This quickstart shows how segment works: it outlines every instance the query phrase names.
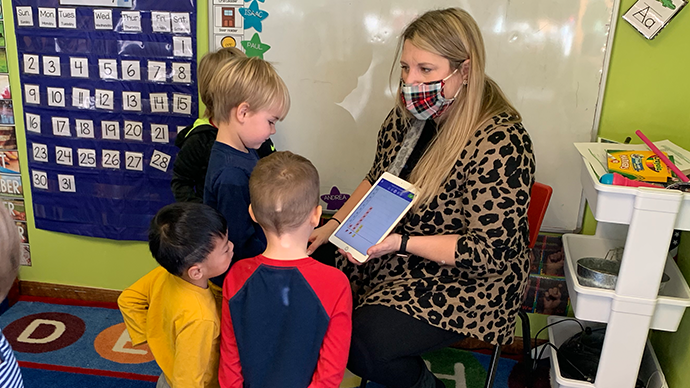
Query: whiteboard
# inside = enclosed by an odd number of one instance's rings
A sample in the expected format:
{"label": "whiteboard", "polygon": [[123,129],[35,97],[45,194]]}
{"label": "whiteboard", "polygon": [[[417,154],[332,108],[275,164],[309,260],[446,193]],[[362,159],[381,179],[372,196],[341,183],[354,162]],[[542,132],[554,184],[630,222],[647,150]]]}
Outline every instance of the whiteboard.
{"label": "whiteboard", "polygon": [[[457,1],[435,0],[428,2],[405,0],[282,0],[264,2],[259,6],[270,15],[262,23],[261,42],[272,46],[263,57],[274,64],[290,90],[292,107],[285,121],[279,125],[274,140],[278,149],[290,150],[311,159],[321,175],[321,193],[328,193],[333,185],[350,194],[364,177],[373,162],[377,133],[383,120],[393,105],[393,96],[399,77],[397,65],[391,81],[389,77],[399,34],[412,19],[429,9],[458,6],[468,11],[477,21],[483,33],[487,54],[487,72],[500,86],[522,115],[524,124],[533,139],[537,163],[537,181],[553,186],[554,192],[543,226],[544,231],[572,231],[579,226],[582,194],[579,179],[582,161],[573,143],[591,140],[602,90],[608,38],[615,0],[471,0]],[[249,40],[257,31],[244,30],[245,39]]]}

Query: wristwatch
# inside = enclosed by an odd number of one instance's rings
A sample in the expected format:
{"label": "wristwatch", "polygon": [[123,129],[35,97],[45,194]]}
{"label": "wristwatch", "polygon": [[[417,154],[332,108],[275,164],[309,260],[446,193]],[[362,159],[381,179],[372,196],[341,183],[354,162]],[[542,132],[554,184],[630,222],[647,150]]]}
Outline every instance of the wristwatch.
{"label": "wristwatch", "polygon": [[401,257],[405,257],[409,255],[409,254],[406,249],[407,243],[410,237],[409,233],[405,232],[404,231],[401,235],[401,243],[398,251],[396,254]]}

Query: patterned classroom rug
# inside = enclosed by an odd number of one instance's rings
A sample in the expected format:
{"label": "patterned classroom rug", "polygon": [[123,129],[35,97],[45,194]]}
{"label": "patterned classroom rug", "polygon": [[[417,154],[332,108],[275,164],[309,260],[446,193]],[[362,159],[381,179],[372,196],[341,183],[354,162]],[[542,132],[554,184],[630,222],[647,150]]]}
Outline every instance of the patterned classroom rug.
{"label": "patterned classroom rug", "polygon": [[[103,388],[153,388],[161,372],[146,345],[133,347],[119,312],[114,303],[94,303],[59,299],[22,297],[20,301],[0,316],[0,328],[14,349],[22,370],[26,388],[98,387]],[[491,356],[449,348],[424,355],[425,361],[432,372],[445,382],[447,388],[482,388]],[[515,380],[517,361],[501,358],[495,388],[511,388],[520,386]],[[359,387],[360,379],[347,371],[341,387],[346,388]],[[368,388],[382,388],[374,383],[369,383]]]}

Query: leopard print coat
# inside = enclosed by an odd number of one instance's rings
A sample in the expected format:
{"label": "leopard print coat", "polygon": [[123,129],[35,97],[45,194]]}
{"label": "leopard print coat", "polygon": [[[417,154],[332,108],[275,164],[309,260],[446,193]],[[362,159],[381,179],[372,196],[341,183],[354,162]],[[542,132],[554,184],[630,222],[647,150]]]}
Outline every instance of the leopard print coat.
{"label": "leopard print coat", "polygon": [[[337,264],[350,278],[357,305],[382,305],[391,306],[415,318],[440,328],[479,339],[492,344],[509,344],[513,340],[516,315],[520,306],[529,271],[527,209],[529,204],[531,187],[534,181],[535,165],[530,137],[519,121],[505,114],[494,117],[469,140],[445,183],[443,192],[419,210],[408,213],[396,228],[396,233],[407,232],[412,236],[422,235],[458,234],[454,262],[442,265],[415,255],[404,258],[389,254],[356,267],[341,256],[336,259]],[[405,135],[406,127],[390,113],[379,132],[375,161],[366,179],[373,184],[394,160]]]}

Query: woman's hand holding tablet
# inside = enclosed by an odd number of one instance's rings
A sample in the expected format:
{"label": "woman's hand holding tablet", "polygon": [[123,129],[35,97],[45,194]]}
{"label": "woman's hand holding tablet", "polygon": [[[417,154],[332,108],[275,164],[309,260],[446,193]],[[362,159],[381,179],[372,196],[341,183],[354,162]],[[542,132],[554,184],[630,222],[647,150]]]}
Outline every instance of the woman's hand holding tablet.
{"label": "woman's hand holding tablet", "polygon": [[[379,250],[386,251],[381,254],[397,250],[399,243],[399,236],[390,236],[391,239],[385,239],[412,206],[417,192],[411,184],[389,173],[385,172],[375,183],[330,237],[329,241],[350,255],[358,262],[363,263],[368,259],[368,249],[386,240]],[[398,240],[398,245],[389,250],[387,246],[396,243],[392,240]],[[369,252],[376,256],[380,256],[373,252]]]}

